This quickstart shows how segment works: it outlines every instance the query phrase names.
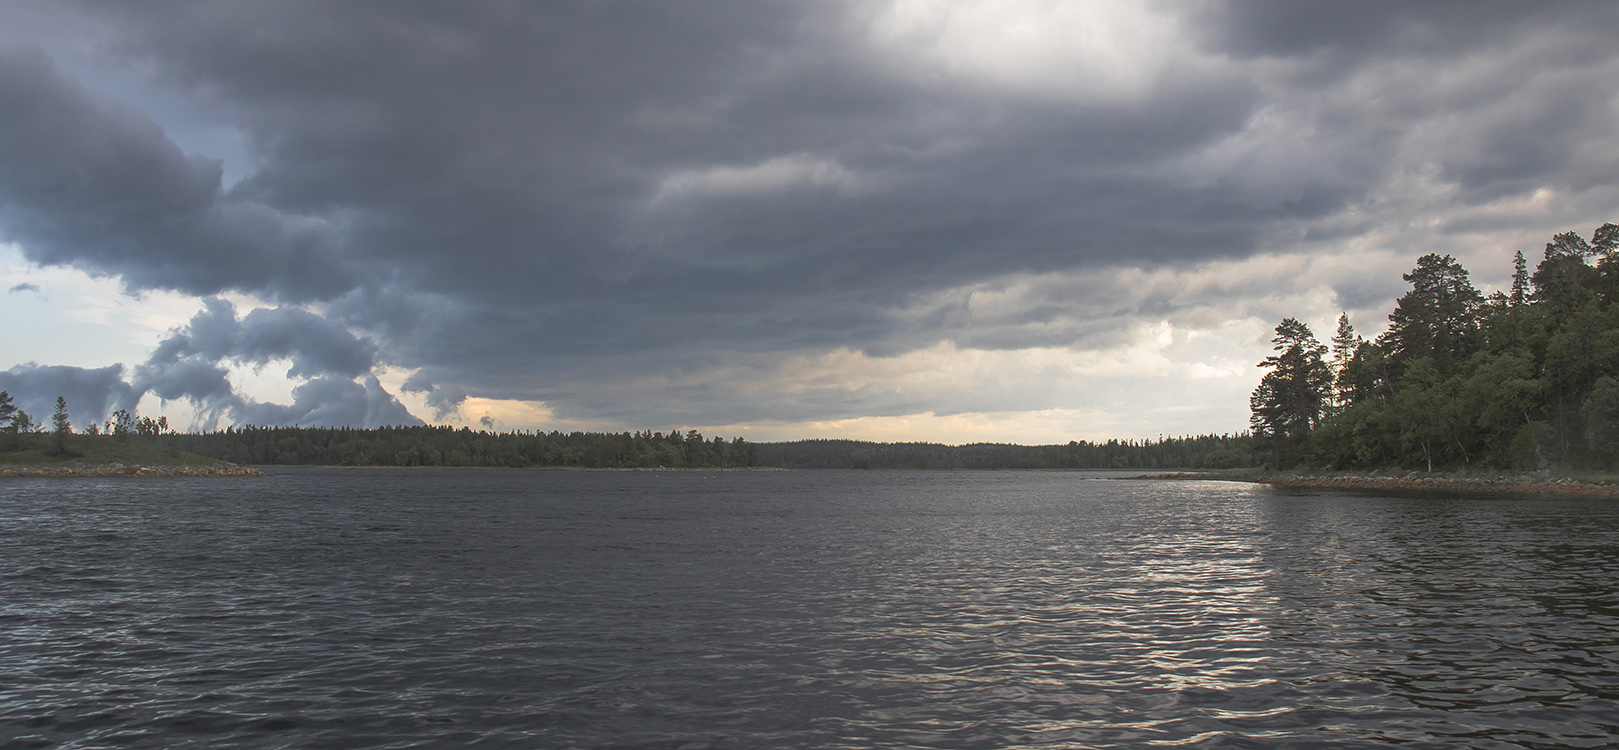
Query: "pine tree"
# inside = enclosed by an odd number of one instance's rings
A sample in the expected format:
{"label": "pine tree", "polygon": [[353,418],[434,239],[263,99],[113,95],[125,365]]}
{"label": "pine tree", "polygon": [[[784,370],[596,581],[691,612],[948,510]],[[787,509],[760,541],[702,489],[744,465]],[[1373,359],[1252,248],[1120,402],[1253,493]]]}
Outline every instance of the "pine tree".
{"label": "pine tree", "polygon": [[1483,302],[1483,297],[1471,283],[1468,272],[1451,255],[1428,254],[1421,257],[1412,272],[1401,277],[1412,284],[1412,290],[1400,299],[1390,317],[1390,328],[1379,338],[1397,375],[1403,374],[1405,366],[1417,358],[1434,356],[1442,371],[1470,352],[1473,335],[1477,328],[1476,312]]}
{"label": "pine tree", "polygon": [[20,447],[20,440],[17,436],[28,421],[27,415],[15,406],[9,393],[5,391],[0,391],[0,450],[14,450]]}
{"label": "pine tree", "polygon": [[1252,411],[1251,425],[1255,435],[1272,441],[1278,460],[1296,448],[1321,421],[1332,383],[1332,373],[1322,358],[1328,349],[1318,342],[1307,325],[1293,318],[1286,318],[1275,329],[1272,348],[1280,354],[1266,358],[1259,366],[1269,368],[1249,400]]}
{"label": "pine tree", "polygon": [[1346,404],[1345,368],[1353,357],[1361,339],[1355,332],[1345,312],[1340,315],[1335,335],[1331,342],[1333,395],[1333,405],[1340,408]]}
{"label": "pine tree", "polygon": [[1529,283],[1530,279],[1525,258],[1521,250],[1515,253],[1514,260],[1514,269],[1510,298],[1510,307],[1520,307],[1526,303],[1529,293]]}

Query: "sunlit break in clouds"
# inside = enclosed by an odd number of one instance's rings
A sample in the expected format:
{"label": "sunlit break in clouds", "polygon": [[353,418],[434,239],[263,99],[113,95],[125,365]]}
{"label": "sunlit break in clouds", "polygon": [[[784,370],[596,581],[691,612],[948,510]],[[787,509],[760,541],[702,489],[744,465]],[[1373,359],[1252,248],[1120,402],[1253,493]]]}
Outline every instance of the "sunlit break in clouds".
{"label": "sunlit break in clouds", "polygon": [[897,0],[805,3],[0,3],[0,313],[6,322],[0,384],[37,415],[63,394],[81,423],[130,407],[198,430],[232,424],[373,425],[430,422],[500,429],[696,429],[762,440],[814,437],[1032,443],[1242,430],[1272,326],[1295,315],[1326,336],[1341,310],[1367,335],[1379,331],[1417,256],[1452,253],[1487,291],[1506,286],[1515,250],[1533,256],[1551,234],[1619,220],[1619,7],[1612,3],[1170,3]]}

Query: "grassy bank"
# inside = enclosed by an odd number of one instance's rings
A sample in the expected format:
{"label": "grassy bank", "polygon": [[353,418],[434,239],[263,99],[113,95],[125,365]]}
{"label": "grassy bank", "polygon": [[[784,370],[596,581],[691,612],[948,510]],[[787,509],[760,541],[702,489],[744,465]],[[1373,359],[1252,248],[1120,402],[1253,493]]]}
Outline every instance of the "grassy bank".
{"label": "grassy bank", "polygon": [[171,446],[133,441],[121,441],[109,436],[85,435],[71,435],[66,442],[66,447],[75,455],[61,456],[49,455],[55,439],[47,435],[31,435],[24,437],[24,449],[0,452],[0,465],[57,468],[120,464],[128,466],[165,467],[191,466],[196,467],[227,467],[227,462],[183,451]]}

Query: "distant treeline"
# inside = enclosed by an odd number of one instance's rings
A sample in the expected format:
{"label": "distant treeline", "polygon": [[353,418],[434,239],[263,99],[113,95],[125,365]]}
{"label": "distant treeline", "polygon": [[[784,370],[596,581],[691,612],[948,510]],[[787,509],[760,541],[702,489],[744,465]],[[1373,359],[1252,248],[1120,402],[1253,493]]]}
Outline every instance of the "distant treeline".
{"label": "distant treeline", "polygon": [[[642,468],[722,468],[758,466],[803,469],[1131,469],[1228,468],[1259,465],[1254,440],[1247,434],[1165,438],[1154,441],[1071,442],[1065,445],[974,444],[955,446],[926,443],[880,443],[845,440],[817,440],[754,444],[742,439],[707,438],[695,431],[600,433],[493,432],[438,426],[351,428],[258,427],[248,426],[203,433],[122,430],[102,435],[100,439],[151,442],[216,459],[249,465]],[[49,436],[37,433],[31,437],[44,441]]]}
{"label": "distant treeline", "polygon": [[981,443],[955,446],[927,443],[879,443],[845,440],[816,440],[758,444],[760,465],[800,469],[1129,469],[1228,468],[1255,466],[1259,461],[1250,436],[1243,434],[1166,438],[1154,441],[1071,442],[1065,445],[1031,446]]}
{"label": "distant treeline", "polygon": [[1598,227],[1589,242],[1571,231],[1554,236],[1532,274],[1521,252],[1516,255],[1511,291],[1484,296],[1470,283],[1468,272],[1449,255],[1426,254],[1404,278],[1413,288],[1398,301],[1384,333],[1372,342],[1357,336],[1344,315],[1329,346],[1320,344],[1306,325],[1289,317],[1276,328],[1275,354],[1260,364],[1269,370],[1251,398],[1253,431],[1270,463],[1338,468],[1399,466],[1430,469],[1467,467],[1597,469],[1619,467],[1619,224]]}
{"label": "distant treeline", "polygon": [[739,437],[728,441],[718,437],[708,439],[695,431],[600,433],[491,432],[441,426],[406,426],[369,429],[345,428],[261,427],[247,426],[200,434],[172,433],[150,438],[201,455],[247,465],[321,465],[342,466],[545,467],[620,468],[653,467],[743,467],[757,465],[756,447]]}

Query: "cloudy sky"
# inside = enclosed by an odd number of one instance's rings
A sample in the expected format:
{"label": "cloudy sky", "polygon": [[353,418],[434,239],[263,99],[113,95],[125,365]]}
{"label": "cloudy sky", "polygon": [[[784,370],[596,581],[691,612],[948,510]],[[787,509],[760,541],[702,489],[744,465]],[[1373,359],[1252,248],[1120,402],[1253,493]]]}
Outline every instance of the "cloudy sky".
{"label": "cloudy sky", "polygon": [[1367,336],[1378,333],[1419,254],[1453,253],[1486,291],[1506,284],[1514,250],[1536,259],[1550,235],[1619,219],[1619,3],[1058,2],[1046,0],[896,0],[800,2],[0,2],[0,384],[38,417],[62,393],[80,425],[123,405],[197,429],[228,424],[491,424],[500,429],[693,429],[760,440],[812,437],[1033,443],[1242,430],[1271,330],[1284,315],[1307,320],[1324,340],[1342,309]]}

